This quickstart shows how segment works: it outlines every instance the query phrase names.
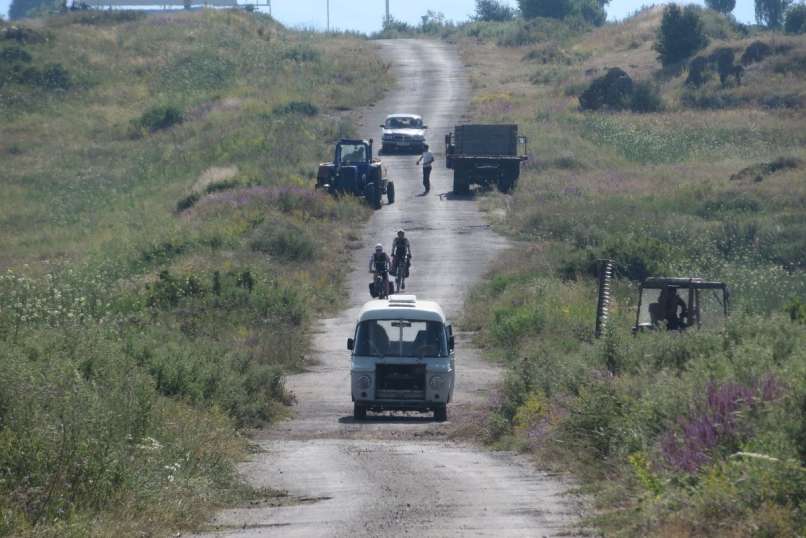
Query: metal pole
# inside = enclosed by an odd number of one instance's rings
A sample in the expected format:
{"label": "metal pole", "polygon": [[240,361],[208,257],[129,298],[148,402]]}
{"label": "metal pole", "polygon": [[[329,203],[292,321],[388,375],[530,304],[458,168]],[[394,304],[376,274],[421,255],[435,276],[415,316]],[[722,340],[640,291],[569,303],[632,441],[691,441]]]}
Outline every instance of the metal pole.
{"label": "metal pole", "polygon": [[385,21],[387,25],[388,25],[390,21],[390,17],[389,0],[386,0],[385,5],[386,9],[385,14]]}
{"label": "metal pole", "polygon": [[326,0],[326,6],[327,20],[326,27],[328,33],[330,30],[330,12],[329,7],[330,3],[329,0]]}

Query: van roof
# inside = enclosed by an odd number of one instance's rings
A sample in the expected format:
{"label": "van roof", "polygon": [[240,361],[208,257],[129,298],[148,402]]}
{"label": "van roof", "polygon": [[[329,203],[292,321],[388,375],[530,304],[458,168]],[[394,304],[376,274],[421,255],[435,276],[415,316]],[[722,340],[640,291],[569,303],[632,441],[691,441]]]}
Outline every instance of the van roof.
{"label": "van roof", "polygon": [[433,301],[418,300],[415,295],[391,295],[388,299],[380,300],[372,300],[364,304],[359,315],[359,321],[378,319],[400,319],[434,321],[446,323],[446,318],[439,304]]}

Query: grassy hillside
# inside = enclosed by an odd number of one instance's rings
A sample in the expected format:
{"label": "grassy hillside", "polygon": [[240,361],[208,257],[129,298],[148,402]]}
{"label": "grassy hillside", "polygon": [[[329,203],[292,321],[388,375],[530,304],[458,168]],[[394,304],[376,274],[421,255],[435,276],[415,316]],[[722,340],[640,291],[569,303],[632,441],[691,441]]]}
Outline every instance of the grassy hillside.
{"label": "grassy hillside", "polygon": [[[715,74],[698,89],[686,84],[686,69],[662,68],[652,47],[662,10],[652,8],[622,23],[591,30],[554,30],[523,45],[498,38],[459,38],[474,83],[473,120],[517,123],[530,140],[530,158],[513,196],[490,194],[483,199],[497,227],[520,241],[514,252],[473,292],[464,325],[480,331],[479,341],[509,366],[510,372],[485,429],[490,441],[534,453],[541,462],[575,470],[594,495],[597,511],[591,523],[613,536],[802,536],[806,530],[806,310],[806,73],[806,38],[742,31],[713,13],[703,13],[711,43],[702,56],[728,46],[738,62],[751,43],[761,40],[774,53],[745,65],[741,86],[731,79],[723,86]],[[696,333],[629,335],[635,316],[637,282],[648,275],[697,276],[726,281],[733,291],[731,320]],[[648,81],[662,99],[663,110],[646,114],[612,111],[580,112],[578,95],[612,67],[621,67],[635,82]],[[592,338],[596,300],[595,259],[615,258],[618,268],[610,331],[601,341]]]}
{"label": "grassy hillside", "polygon": [[346,245],[367,214],[362,205],[349,200],[335,201],[312,190],[316,163],[328,155],[332,140],[350,132],[349,109],[375,100],[388,82],[387,69],[359,39],[287,31],[268,18],[243,13],[204,11],[172,14],[77,13],[0,29],[0,348],[0,535],[66,535],[159,534],[199,523],[212,504],[228,502],[241,494],[232,467],[245,448],[235,429],[277,419],[294,396],[284,389],[283,375],[302,366],[308,340],[305,333],[314,312],[337,305]]}

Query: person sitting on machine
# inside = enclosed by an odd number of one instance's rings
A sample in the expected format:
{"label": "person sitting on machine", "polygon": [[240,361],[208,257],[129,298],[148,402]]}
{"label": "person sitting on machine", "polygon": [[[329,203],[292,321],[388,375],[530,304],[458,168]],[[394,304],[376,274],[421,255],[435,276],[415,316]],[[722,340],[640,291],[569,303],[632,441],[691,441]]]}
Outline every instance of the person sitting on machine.
{"label": "person sitting on machine", "polygon": [[677,294],[677,289],[673,287],[666,287],[659,293],[658,302],[667,325],[667,330],[682,330],[687,327],[686,320],[688,316],[686,303]]}

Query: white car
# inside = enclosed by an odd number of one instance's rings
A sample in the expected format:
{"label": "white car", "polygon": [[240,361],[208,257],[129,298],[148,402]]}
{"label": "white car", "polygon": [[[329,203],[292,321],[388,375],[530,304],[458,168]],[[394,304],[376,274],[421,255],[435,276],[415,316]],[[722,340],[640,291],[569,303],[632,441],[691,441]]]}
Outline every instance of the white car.
{"label": "white car", "polygon": [[447,404],[451,401],[454,389],[455,373],[454,339],[451,327],[439,305],[435,302],[418,300],[415,295],[391,295],[388,300],[373,300],[366,303],[361,310],[353,338],[348,338],[347,347],[351,352],[351,393],[354,404],[354,419],[365,419],[367,411],[408,410],[423,412],[433,411],[435,420],[447,421]]}
{"label": "white car", "polygon": [[382,144],[381,151],[386,152],[399,151],[422,152],[424,144],[426,143],[425,132],[427,128],[423,123],[421,116],[413,114],[393,114],[386,117],[385,123],[380,126],[383,130],[382,137]]}

